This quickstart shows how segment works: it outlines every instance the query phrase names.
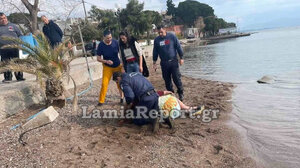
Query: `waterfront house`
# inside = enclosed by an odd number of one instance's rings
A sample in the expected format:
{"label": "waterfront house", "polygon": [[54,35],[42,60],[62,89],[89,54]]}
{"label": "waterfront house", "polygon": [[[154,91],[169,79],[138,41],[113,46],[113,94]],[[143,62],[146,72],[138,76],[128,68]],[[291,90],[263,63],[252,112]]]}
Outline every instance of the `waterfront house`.
{"label": "waterfront house", "polygon": [[231,27],[229,28],[219,29],[219,35],[223,35],[237,33],[237,28],[235,27]]}
{"label": "waterfront house", "polygon": [[184,37],[187,38],[200,38],[200,36],[199,29],[197,28],[186,28],[184,32]]}

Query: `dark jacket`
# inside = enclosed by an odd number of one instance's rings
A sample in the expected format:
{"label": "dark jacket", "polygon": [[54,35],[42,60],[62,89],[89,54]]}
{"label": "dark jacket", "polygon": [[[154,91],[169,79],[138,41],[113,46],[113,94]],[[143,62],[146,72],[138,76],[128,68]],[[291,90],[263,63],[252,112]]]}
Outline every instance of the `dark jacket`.
{"label": "dark jacket", "polygon": [[154,90],[154,88],[152,84],[144,77],[143,78],[142,74],[135,72],[133,72],[129,74],[125,73],[122,74],[122,79],[120,83],[120,86],[124,94],[127,104],[129,104],[135,101],[140,100],[141,97],[148,91]]}
{"label": "dark jacket", "polygon": [[53,46],[61,42],[62,41],[63,33],[61,29],[60,29],[58,25],[51,20],[50,19],[49,24],[45,24],[43,27],[43,32],[47,38],[48,38],[51,45],[52,46]]}
{"label": "dark jacket", "polygon": [[[137,40],[134,38],[132,36],[129,42],[129,46],[134,56],[137,63],[139,64],[140,58],[138,54],[138,52],[136,48],[135,43]],[[119,44],[120,47],[121,57],[123,63],[123,67],[126,67],[127,63],[125,56],[124,50],[126,49],[125,45]],[[143,62],[142,64],[143,68],[143,76],[148,77],[149,77],[149,72],[144,56],[142,56]]]}
{"label": "dark jacket", "polygon": [[167,62],[170,60],[177,59],[177,52],[181,60],[182,58],[183,60],[183,52],[182,48],[178,39],[175,35],[171,33],[166,33],[168,34],[164,37],[159,37],[161,36],[156,37],[154,41],[153,54],[153,61],[156,62],[158,58],[158,54],[162,62]]}

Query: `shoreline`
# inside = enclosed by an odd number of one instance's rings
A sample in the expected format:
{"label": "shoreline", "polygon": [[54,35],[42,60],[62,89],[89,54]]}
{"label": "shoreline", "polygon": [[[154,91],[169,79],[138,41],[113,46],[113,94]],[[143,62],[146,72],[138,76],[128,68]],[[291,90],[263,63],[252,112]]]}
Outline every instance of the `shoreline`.
{"label": "shoreline", "polygon": [[[18,143],[18,137],[22,130],[21,128],[14,131],[9,130],[11,126],[23,121],[29,116],[37,112],[34,108],[19,114],[0,124],[0,148],[4,150],[0,155],[0,159],[1,165],[5,165],[9,167],[20,166],[56,166],[60,167],[71,166],[78,166],[93,167],[97,165],[100,167],[258,167],[253,159],[247,155],[243,149],[240,137],[236,130],[226,125],[230,116],[232,107],[230,102],[233,85],[229,83],[225,83],[200,79],[196,79],[183,76],[182,78],[185,90],[185,98],[184,103],[191,105],[197,105],[204,104],[207,108],[220,110],[219,118],[209,123],[205,123],[198,119],[175,119],[175,125],[176,131],[171,131],[165,126],[159,129],[158,133],[154,134],[150,131],[148,126],[139,127],[132,124],[119,125],[118,120],[108,119],[85,119],[81,117],[81,112],[71,112],[71,104],[69,103],[62,109],[58,109],[60,116],[52,123],[46,126],[32,131],[24,136],[23,140],[29,144],[24,147]],[[100,80],[97,80],[92,90],[85,95],[79,98],[79,105],[88,105],[88,112],[95,108],[97,103],[100,86]],[[110,108],[116,109],[120,108],[118,94],[114,82],[111,82],[107,93],[107,104],[97,109]],[[151,75],[149,78],[157,90],[164,90],[164,83],[161,77],[160,69],[155,73],[150,67],[151,63],[147,60]],[[88,84],[79,87],[80,90],[86,88]]]}
{"label": "shoreline", "polygon": [[[206,38],[201,38],[183,39],[179,39],[180,42],[183,49],[190,47],[203,46],[216,43],[216,41],[229,39],[234,38],[236,38],[248,36],[255,33],[234,33],[236,34],[220,35],[214,36]],[[153,44],[149,44],[151,45],[142,45],[141,48],[143,48],[144,52],[144,55],[147,59],[147,57],[151,57],[152,53]]]}
{"label": "shoreline", "polygon": [[234,38],[249,36],[254,33],[232,33],[234,34],[223,35],[219,35],[206,38],[202,39],[205,40],[212,41],[216,40],[220,40]]}

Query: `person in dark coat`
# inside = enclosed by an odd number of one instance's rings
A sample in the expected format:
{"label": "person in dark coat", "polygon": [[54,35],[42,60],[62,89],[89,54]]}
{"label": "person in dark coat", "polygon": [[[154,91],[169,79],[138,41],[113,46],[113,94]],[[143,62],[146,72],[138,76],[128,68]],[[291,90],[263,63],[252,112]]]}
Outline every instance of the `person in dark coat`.
{"label": "person in dark coat", "polygon": [[120,53],[124,69],[126,73],[137,72],[139,72],[143,74],[143,76],[147,77],[149,76],[149,72],[143,55],[142,52],[142,50],[138,42],[137,43],[137,39],[131,36],[126,32],[120,32],[119,35],[120,40],[119,38]]}
{"label": "person in dark coat", "polygon": [[43,15],[41,18],[41,19],[44,23],[43,30],[44,35],[47,37],[53,49],[56,45],[57,45],[62,42],[63,33],[59,26],[51,20],[47,20],[49,19],[47,17]]}

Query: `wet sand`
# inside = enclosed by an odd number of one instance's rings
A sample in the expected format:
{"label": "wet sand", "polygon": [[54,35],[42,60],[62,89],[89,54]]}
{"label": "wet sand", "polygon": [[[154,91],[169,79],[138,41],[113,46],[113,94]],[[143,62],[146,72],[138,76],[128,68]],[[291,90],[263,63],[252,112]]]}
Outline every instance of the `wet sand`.
{"label": "wet sand", "polygon": [[[209,123],[205,123],[200,119],[192,119],[188,118],[175,120],[175,130],[171,130],[163,124],[156,134],[152,133],[150,126],[139,127],[129,123],[124,124],[120,124],[118,119],[88,119],[82,118],[82,110],[79,108],[78,112],[71,112],[71,106],[70,101],[64,109],[57,109],[60,115],[54,122],[41,128],[31,131],[24,135],[23,140],[29,144],[22,146],[18,141],[19,135],[24,131],[20,128],[13,131],[9,130],[12,126],[26,120],[26,118],[37,112],[40,107],[35,107],[23,112],[0,124],[0,165],[4,167],[116,167],[168,167],[172,168],[176,167],[180,168],[185,167],[258,167],[253,159],[248,156],[242,146],[241,139],[236,131],[226,125],[229,118],[232,107],[230,102],[232,91],[234,87],[232,84],[185,77],[182,78],[185,90],[185,98],[184,103],[191,105],[200,105],[204,104],[208,109],[216,109],[220,111],[218,117]],[[88,106],[88,113],[91,113],[97,104],[101,80],[94,81],[94,87],[87,93],[79,98],[79,106]],[[115,84],[111,81],[107,94],[106,104],[96,109],[119,109],[120,107],[117,89]],[[151,70],[151,77],[149,78],[157,90],[164,90],[164,83],[162,79],[160,69],[156,73]],[[88,87],[88,83],[79,88],[82,90]]]}

